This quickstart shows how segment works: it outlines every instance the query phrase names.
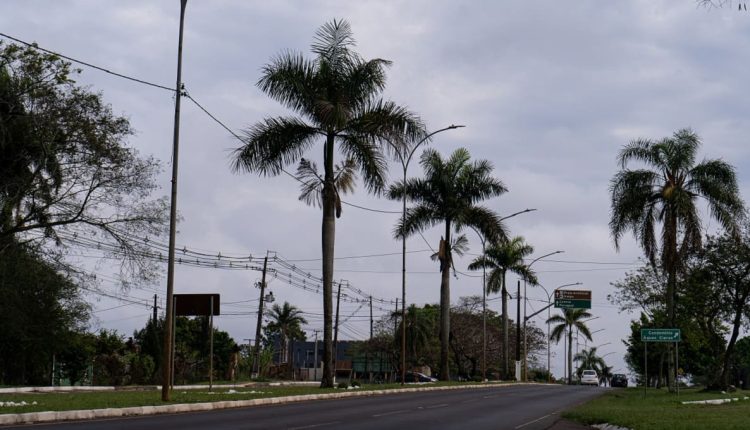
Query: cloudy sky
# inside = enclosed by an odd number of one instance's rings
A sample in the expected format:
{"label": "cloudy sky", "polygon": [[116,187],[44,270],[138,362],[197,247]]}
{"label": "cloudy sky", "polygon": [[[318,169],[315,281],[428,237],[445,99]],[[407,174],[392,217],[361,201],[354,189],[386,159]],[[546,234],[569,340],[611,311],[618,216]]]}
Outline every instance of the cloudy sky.
{"label": "cloudy sky", "polygon": [[[628,236],[617,253],[608,232],[609,203],[608,184],[617,168],[615,160],[619,148],[634,138],[662,138],[681,128],[692,127],[704,140],[701,156],[724,159],[737,167],[745,201],[750,177],[748,70],[750,63],[750,16],[733,8],[706,10],[691,0],[591,1],[211,1],[189,0],[186,16],[183,79],[189,93],[227,126],[237,131],[269,116],[289,113],[254,87],[263,65],[284,49],[307,52],[316,28],[335,17],[350,21],[362,57],[393,60],[384,96],[418,113],[432,130],[459,123],[467,127],[438,134],[431,145],[446,154],[459,147],[468,148],[473,157],[490,160],[510,192],[486,204],[503,216],[531,207],[538,210],[507,221],[514,235],[522,235],[536,248],[535,257],[557,250],[565,252],[533,265],[547,290],[576,281],[593,292],[592,322],[596,343],[616,370],[625,371],[622,342],[633,315],[624,314],[605,300],[612,283],[637,266],[640,251]],[[286,175],[268,178],[230,172],[230,153],[239,143],[187,99],[182,111],[179,193],[179,210],[184,219],[179,226],[178,245],[209,253],[262,255],[269,249],[290,260],[314,276],[320,274],[320,210],[298,201],[298,184]],[[17,1],[0,4],[0,31],[72,57],[165,86],[174,86],[179,12],[179,1]],[[336,279],[342,278],[366,292],[390,300],[400,296],[400,243],[391,238],[398,215],[345,206],[336,231],[336,257],[388,254],[396,255],[336,260]],[[173,122],[173,99],[169,93],[85,68],[78,81],[102,93],[115,112],[126,115],[137,132],[129,144],[164,161],[165,173],[159,178],[162,196],[168,194]],[[231,271],[177,266],[175,292],[220,292],[225,314],[215,321],[238,341],[254,338],[259,272]],[[439,300],[439,272],[428,251],[439,243],[438,228],[408,240],[408,298],[409,303],[433,303]],[[126,334],[143,325],[151,310],[135,304],[109,309],[124,303],[92,294],[96,328],[115,328]],[[279,301],[286,300],[308,312],[307,334],[322,328],[322,296],[274,281],[269,286]],[[368,336],[367,307],[346,303],[341,315],[353,315],[341,333],[344,340]],[[451,282],[452,299],[481,293],[481,278],[464,270],[471,256],[456,262],[463,274]],[[164,296],[165,281],[122,291],[104,279],[101,289],[145,303],[155,293]],[[388,212],[401,210],[398,203],[368,195],[362,188],[345,200],[356,205]],[[529,288],[529,312],[542,307],[548,296],[539,288]],[[562,344],[553,346],[553,372],[562,376]],[[473,232],[468,232],[472,254],[482,249]],[[101,263],[91,268],[106,277],[110,269]],[[490,308],[498,310],[499,300],[490,300]],[[421,174],[415,162],[409,175]]]}

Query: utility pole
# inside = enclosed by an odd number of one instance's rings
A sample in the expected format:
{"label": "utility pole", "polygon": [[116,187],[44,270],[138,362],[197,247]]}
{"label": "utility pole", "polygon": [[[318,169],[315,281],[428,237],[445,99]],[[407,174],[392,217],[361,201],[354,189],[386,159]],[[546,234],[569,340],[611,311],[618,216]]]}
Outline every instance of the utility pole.
{"label": "utility pole", "polygon": [[318,359],[318,336],[319,330],[314,330],[315,337],[314,348],[314,381],[317,381]]}
{"label": "utility pole", "polygon": [[372,300],[372,296],[370,296],[369,299],[370,320],[370,340],[372,340],[373,336],[373,313]]}
{"label": "utility pole", "polygon": [[170,204],[170,216],[169,239],[166,305],[162,374],[162,401],[170,401],[170,386],[173,363],[172,349],[173,351],[174,340],[172,299],[174,290],[175,241],[177,216],[176,212],[177,200],[178,158],[180,114],[180,104],[182,89],[181,73],[182,65],[182,56],[184,21],[185,12],[187,0],[181,0],[180,19],[178,43],[177,73],[175,91],[175,108],[173,138],[172,170]]}
{"label": "utility pole", "polygon": [[[394,317],[394,342],[396,338],[398,331],[398,317],[399,303],[399,299],[397,296],[396,301],[396,303]],[[394,381],[395,379],[395,372],[391,375],[393,379]],[[404,352],[402,349],[402,353]],[[382,370],[382,365],[381,368]]]}
{"label": "utility pole", "polygon": [[520,343],[521,337],[521,311],[520,278],[517,284],[517,322],[516,345],[516,380],[520,381],[521,377],[520,373],[521,351],[521,347]]}
{"label": "utility pole", "polygon": [[256,377],[260,377],[260,345],[262,321],[264,310],[264,297],[266,282],[265,283],[267,269],[268,250],[264,260],[262,271],[262,276],[260,284],[260,291],[259,306],[256,329],[255,342],[255,355],[254,364],[252,367],[254,370],[257,366]]}
{"label": "utility pole", "polygon": [[156,327],[158,317],[157,312],[158,307],[157,306],[157,294],[154,294],[153,313],[153,324],[155,329]]}
{"label": "utility pole", "polygon": [[334,335],[334,339],[333,343],[334,345],[333,362],[334,382],[335,384],[337,353],[339,325],[340,296],[341,296],[342,281],[339,281],[339,287],[337,292],[336,313],[335,318]]}

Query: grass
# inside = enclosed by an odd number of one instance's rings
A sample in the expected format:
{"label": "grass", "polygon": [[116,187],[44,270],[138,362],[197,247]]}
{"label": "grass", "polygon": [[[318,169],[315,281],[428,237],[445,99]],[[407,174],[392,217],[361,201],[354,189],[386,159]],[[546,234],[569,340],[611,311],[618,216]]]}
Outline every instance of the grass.
{"label": "grass", "polygon": [[679,397],[664,390],[648,389],[645,398],[643,388],[615,389],[600,397],[563,414],[563,417],[585,424],[609,423],[637,430],[645,430],[668,429],[672,430],[737,429],[750,429],[750,399],[718,405],[682,405],[682,401],[704,400],[726,398],[741,398],[750,395],[750,391],[739,391],[727,394],[703,392],[694,388],[680,391]]}
{"label": "grass", "polygon": [[[262,386],[242,388],[231,388],[216,386],[211,394],[206,390],[173,390],[171,402],[161,402],[161,390],[125,390],[98,392],[72,392],[5,394],[0,394],[0,402],[26,402],[27,406],[0,406],[0,414],[7,414],[49,411],[82,410],[139,406],[148,406],[183,403],[193,403],[234,400],[246,400],[262,398],[315,394],[333,393],[341,390],[333,388],[323,389],[317,387],[293,386]],[[393,390],[402,388],[401,384],[365,384],[356,391],[383,390]],[[427,385],[406,384],[406,388],[433,386],[478,385],[478,383],[439,382]]]}

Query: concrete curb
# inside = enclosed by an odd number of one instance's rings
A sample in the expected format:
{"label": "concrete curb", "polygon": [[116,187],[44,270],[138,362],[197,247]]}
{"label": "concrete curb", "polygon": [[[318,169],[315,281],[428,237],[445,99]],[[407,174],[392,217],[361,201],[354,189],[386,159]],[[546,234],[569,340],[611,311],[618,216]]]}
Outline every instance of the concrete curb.
{"label": "concrete curb", "polygon": [[85,420],[163,414],[191,412],[201,412],[224,409],[300,402],[314,400],[336,399],[354,397],[362,397],[430,391],[440,391],[466,389],[479,389],[505,387],[524,385],[557,385],[553,384],[508,383],[504,384],[470,385],[456,386],[404,388],[387,390],[350,391],[322,394],[315,394],[242,400],[148,406],[86,410],[37,412],[16,414],[0,414],[0,425],[8,425],[59,422],[60,421]]}

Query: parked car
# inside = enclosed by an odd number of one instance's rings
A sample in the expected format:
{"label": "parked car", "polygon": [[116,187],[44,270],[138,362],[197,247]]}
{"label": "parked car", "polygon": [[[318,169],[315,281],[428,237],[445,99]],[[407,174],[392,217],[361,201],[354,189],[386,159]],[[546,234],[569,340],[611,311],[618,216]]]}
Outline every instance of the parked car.
{"label": "parked car", "polygon": [[614,374],[612,378],[610,383],[611,387],[627,387],[628,385],[628,379],[626,375],[624,374]]}
{"label": "parked car", "polygon": [[581,377],[580,382],[583,385],[590,385],[599,386],[599,379],[596,370],[584,370]]}
{"label": "parked car", "polygon": [[[437,382],[437,379],[418,372],[406,372],[405,377],[405,383],[424,383]],[[396,382],[400,382],[400,374],[396,378]]]}

